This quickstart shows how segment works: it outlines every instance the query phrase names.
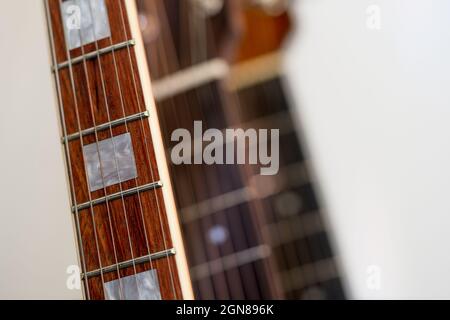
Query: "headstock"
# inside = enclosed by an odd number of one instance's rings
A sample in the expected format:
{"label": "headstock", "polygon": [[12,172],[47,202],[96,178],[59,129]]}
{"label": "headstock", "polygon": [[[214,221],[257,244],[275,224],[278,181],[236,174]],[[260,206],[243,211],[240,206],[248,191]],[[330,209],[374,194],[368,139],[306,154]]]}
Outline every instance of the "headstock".
{"label": "headstock", "polygon": [[241,3],[237,0],[189,0],[185,1],[173,0],[138,0],[137,3],[140,16],[142,32],[146,44],[152,53],[159,52],[159,61],[165,60],[165,70],[154,68],[151,55],[149,55],[151,71],[153,78],[158,78],[178,70],[218,57],[232,60],[232,52],[237,52],[235,48],[239,42],[242,28]]}
{"label": "headstock", "polygon": [[237,56],[234,62],[237,63],[256,58],[260,56],[272,53],[279,50],[282,46],[284,41],[292,28],[292,21],[288,11],[288,0],[248,0],[242,14],[244,23],[243,32],[243,36],[240,42]]}

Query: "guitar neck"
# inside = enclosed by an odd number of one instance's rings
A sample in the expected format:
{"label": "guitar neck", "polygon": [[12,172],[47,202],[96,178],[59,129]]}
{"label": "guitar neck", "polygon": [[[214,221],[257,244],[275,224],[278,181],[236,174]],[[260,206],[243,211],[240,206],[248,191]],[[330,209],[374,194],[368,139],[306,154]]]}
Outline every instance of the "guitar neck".
{"label": "guitar neck", "polygon": [[[309,162],[295,124],[293,118],[289,95],[285,88],[282,73],[282,50],[283,42],[290,29],[291,21],[287,10],[275,15],[267,14],[266,10],[253,7],[246,10],[244,18],[247,26],[238,55],[230,73],[228,84],[239,102],[240,108],[228,108],[234,126],[258,128],[280,128],[280,169],[278,175],[263,177],[257,174],[260,169],[256,166],[249,171],[248,183],[255,188],[260,185],[271,185],[276,186],[261,197],[262,205],[265,209],[266,224],[262,230],[268,236],[272,251],[276,259],[278,277],[285,297],[291,299],[344,299],[345,295],[331,245],[329,240],[327,226],[323,218]],[[260,30],[264,27],[266,31],[263,35]]]}
{"label": "guitar neck", "polygon": [[[244,200],[251,195],[243,180],[239,166],[210,165],[179,165],[171,164],[170,169],[173,181],[177,181],[176,197],[190,264],[190,269],[196,297],[200,299],[268,299],[281,297],[273,276],[269,247],[261,240],[256,208],[251,201]],[[175,144],[171,139],[171,132],[178,127],[192,129],[193,121],[202,121],[205,130],[209,128],[225,129],[229,126],[226,117],[227,105],[222,81],[227,72],[228,67],[223,59],[222,48],[230,52],[228,40],[234,38],[228,34],[233,28],[229,25],[228,6],[238,1],[227,1],[220,12],[205,19],[196,20],[200,14],[195,1],[139,0],[138,7],[145,26],[143,33],[146,37],[146,47],[152,75],[154,80],[154,91],[168,154]],[[210,31],[216,35],[206,43],[202,39]]]}
{"label": "guitar neck", "polygon": [[167,174],[156,112],[151,96],[144,95],[143,86],[149,86],[142,50],[142,41],[136,27],[137,18],[132,1],[102,0],[95,1],[85,0],[71,1],[45,0],[57,93],[60,109],[62,142],[66,157],[68,178],[72,199],[72,211],[78,243],[85,295],[87,299],[179,299],[192,297],[190,285],[170,183]]}

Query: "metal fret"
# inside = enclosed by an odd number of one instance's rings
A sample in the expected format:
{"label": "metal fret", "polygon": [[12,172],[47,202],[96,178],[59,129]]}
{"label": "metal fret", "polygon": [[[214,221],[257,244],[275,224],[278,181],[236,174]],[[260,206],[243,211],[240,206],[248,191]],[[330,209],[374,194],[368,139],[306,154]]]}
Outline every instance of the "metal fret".
{"label": "metal fret", "polygon": [[193,280],[197,280],[208,277],[215,274],[222,272],[254,262],[259,261],[265,259],[269,257],[271,253],[271,248],[267,245],[259,245],[259,246],[251,248],[238,252],[222,257],[216,259],[191,268],[191,276]]}
{"label": "metal fret", "polygon": [[163,185],[161,181],[158,181],[141,186],[133,188],[119,192],[86,202],[77,206],[78,207],[72,206],[72,212],[74,213],[91,207],[97,205],[123,197],[133,195],[139,192],[143,192],[154,189],[162,187]]}
{"label": "metal fret", "polygon": [[240,91],[257,85],[281,76],[283,74],[282,61],[282,53],[278,51],[264,55],[246,62],[242,62],[232,67],[230,71],[230,75],[227,81],[229,88],[234,91]]}
{"label": "metal fret", "polygon": [[53,67],[53,71],[58,70],[60,70],[69,66],[69,64],[73,64],[71,65],[77,64],[85,60],[93,59],[97,57],[98,55],[102,55],[118,50],[130,47],[130,46],[134,46],[136,43],[134,39],[133,39],[113,45],[94,51],[85,54],[80,56],[78,56],[72,59],[61,63]]}
{"label": "metal fret", "polygon": [[225,60],[217,58],[192,66],[169,75],[152,83],[153,95],[156,101],[161,101],[176,95],[201,86],[208,83],[225,78],[228,74],[229,70],[228,64]]}
{"label": "metal fret", "polygon": [[254,199],[254,195],[248,187],[237,189],[202,201],[187,207],[181,209],[181,219],[184,223],[188,223],[195,220],[200,218],[211,214],[223,210],[248,202]]}
{"label": "metal fret", "polygon": [[312,236],[326,231],[325,226],[324,226],[319,211],[311,211],[287,218],[281,221],[272,223],[264,226],[264,230],[271,235],[271,246],[277,246],[287,244],[297,240]]}
{"label": "metal fret", "polygon": [[[219,211],[224,210],[257,199],[263,199],[271,196],[281,191],[285,188],[302,186],[314,180],[307,178],[306,167],[306,161],[296,162],[282,168],[277,176],[268,178],[260,175],[256,175],[250,178],[250,186],[241,188],[207,199],[192,205],[181,208],[181,220],[185,223],[191,222]],[[258,186],[266,184],[267,179],[271,179],[273,188],[269,190],[259,191]]]}
{"label": "metal fret", "polygon": [[103,273],[105,273],[117,271],[117,269],[124,269],[136,265],[141,264],[158,259],[165,258],[176,254],[176,250],[173,248],[170,249],[154,253],[144,256],[122,262],[97,269],[81,274],[82,280],[85,277],[89,278],[97,276]]}
{"label": "metal fret", "polygon": [[[244,130],[258,128],[266,128],[266,123],[271,123],[271,127],[275,128],[279,128],[280,136],[281,137],[294,133],[295,133],[294,129],[293,124],[288,113],[283,111],[272,115],[264,117],[259,118],[248,122],[243,123],[238,126],[226,128],[221,130],[222,133],[225,137],[227,129],[242,129]],[[258,143],[249,143],[248,146],[250,150],[257,150],[259,143],[267,143],[267,136],[263,136]],[[182,161],[189,161],[191,158],[199,153],[194,150],[193,154],[188,154],[181,158]],[[195,145],[196,143],[201,144],[203,143],[202,138],[200,139],[193,139],[191,143]],[[169,155],[173,150],[169,147],[167,151]],[[227,142],[224,138],[223,145],[225,146]],[[203,150],[200,150],[200,153],[203,153]]]}
{"label": "metal fret", "polygon": [[336,267],[335,262],[333,258],[329,258],[302,265],[282,272],[280,274],[284,287],[286,291],[290,291],[304,288],[304,287],[312,285],[334,279],[339,277],[338,271]]}
{"label": "metal fret", "polygon": [[[118,119],[93,127],[81,131],[81,136],[85,137],[84,136],[95,133],[95,131],[102,131],[130,122],[143,119],[149,117],[149,111],[142,112],[122,118]],[[65,137],[62,137],[62,143],[65,143],[66,139],[69,142],[80,138],[80,131],[69,135]]]}

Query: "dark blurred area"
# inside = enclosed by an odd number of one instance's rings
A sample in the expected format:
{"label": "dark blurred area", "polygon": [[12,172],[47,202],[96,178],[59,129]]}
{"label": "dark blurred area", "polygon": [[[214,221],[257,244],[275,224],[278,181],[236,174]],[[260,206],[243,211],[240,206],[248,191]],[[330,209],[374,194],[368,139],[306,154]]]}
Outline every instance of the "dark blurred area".
{"label": "dark blurred area", "polygon": [[196,299],[346,299],[332,248],[324,222],[306,154],[292,115],[292,108],[281,68],[285,39],[298,23],[290,17],[288,1],[138,0],[138,7],[164,142],[168,156],[175,144],[171,139],[171,133],[178,128],[185,128],[193,132],[193,121],[202,121],[204,130],[214,128],[222,130],[229,128],[280,129],[280,168],[278,174],[271,176],[259,175],[260,165],[176,165],[169,163]]}

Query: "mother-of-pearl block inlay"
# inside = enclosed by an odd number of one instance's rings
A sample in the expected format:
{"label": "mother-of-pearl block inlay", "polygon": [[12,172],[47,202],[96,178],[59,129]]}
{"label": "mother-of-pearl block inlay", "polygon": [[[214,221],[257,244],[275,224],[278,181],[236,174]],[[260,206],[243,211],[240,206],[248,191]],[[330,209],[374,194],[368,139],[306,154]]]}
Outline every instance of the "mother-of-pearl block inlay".
{"label": "mother-of-pearl block inlay", "polygon": [[135,274],[131,276],[123,277],[119,279],[105,283],[105,295],[107,300],[161,300],[161,296],[158,278],[157,275],[156,270],[150,270],[145,272]]}
{"label": "mother-of-pearl block inlay", "polygon": [[86,164],[90,188],[91,192],[122,182],[133,179],[137,177],[137,171],[130,133],[126,133],[121,135],[94,143],[83,147],[83,153]]}
{"label": "mother-of-pearl block inlay", "polygon": [[110,37],[111,35],[108,15],[104,0],[68,0],[62,2],[61,9],[62,17],[67,47],[71,50],[92,42],[102,39]]}

